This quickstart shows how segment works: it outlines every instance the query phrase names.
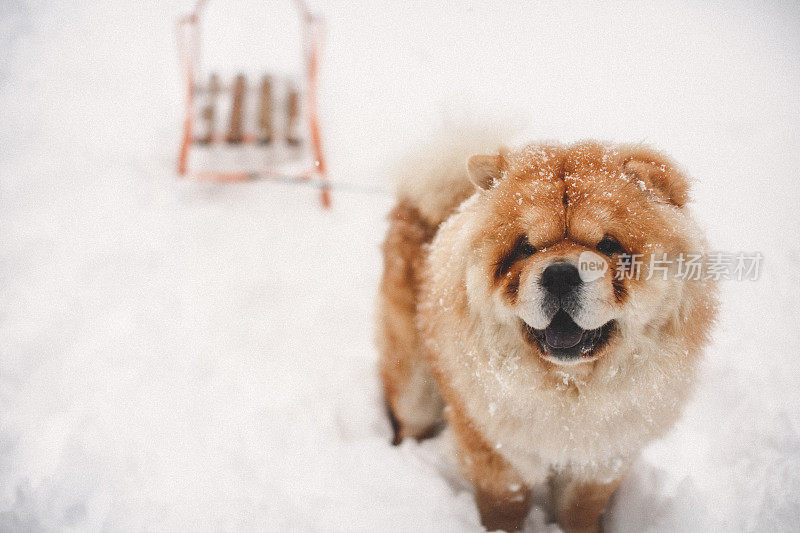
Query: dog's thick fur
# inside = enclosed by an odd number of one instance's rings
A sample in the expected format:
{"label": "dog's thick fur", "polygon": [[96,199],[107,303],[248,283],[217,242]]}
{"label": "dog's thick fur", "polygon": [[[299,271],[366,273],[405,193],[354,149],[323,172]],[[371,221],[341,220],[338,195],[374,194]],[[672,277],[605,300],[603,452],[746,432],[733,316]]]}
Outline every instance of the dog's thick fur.
{"label": "dog's thick fur", "polygon": [[[531,486],[549,486],[553,517],[565,531],[596,531],[606,503],[641,448],[673,426],[690,391],[715,312],[715,288],[710,281],[680,279],[672,269],[667,279],[650,273],[644,260],[638,277],[615,276],[620,267],[611,256],[605,276],[593,284],[579,319],[595,328],[603,323],[614,324],[606,343],[576,364],[555,360],[531,334],[532,328],[544,328],[550,319],[541,315],[541,272],[555,261],[575,262],[582,251],[593,250],[604,235],[612,234],[627,252],[676,259],[682,254],[704,253],[706,245],[687,208],[689,182],[682,172],[666,156],[645,147],[583,142],[574,145],[534,144],[515,151],[471,158],[467,170],[465,145],[436,143],[428,156],[407,167],[384,246],[385,268],[380,292],[378,336],[381,378],[397,438],[427,436],[446,414],[464,474],[473,485],[482,523],[489,529],[517,529],[528,513]],[[537,252],[520,255],[515,249],[525,237]]]}

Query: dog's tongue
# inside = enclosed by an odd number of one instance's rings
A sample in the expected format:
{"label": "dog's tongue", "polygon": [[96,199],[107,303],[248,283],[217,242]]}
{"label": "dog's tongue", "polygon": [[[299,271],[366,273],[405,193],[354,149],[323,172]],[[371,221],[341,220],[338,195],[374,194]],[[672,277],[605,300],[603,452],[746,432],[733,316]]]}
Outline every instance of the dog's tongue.
{"label": "dog's tongue", "polygon": [[545,336],[547,344],[554,348],[566,349],[574,347],[581,341],[584,331],[563,311],[559,311],[545,330]]}

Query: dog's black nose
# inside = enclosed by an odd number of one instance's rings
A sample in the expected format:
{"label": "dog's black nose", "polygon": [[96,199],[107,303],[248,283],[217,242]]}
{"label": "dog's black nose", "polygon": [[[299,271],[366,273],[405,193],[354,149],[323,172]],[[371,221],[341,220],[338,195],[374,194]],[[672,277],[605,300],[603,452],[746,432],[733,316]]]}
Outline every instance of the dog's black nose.
{"label": "dog's black nose", "polygon": [[559,296],[566,294],[582,283],[577,267],[570,263],[562,262],[557,262],[547,267],[542,274],[540,282],[545,289],[554,295]]}

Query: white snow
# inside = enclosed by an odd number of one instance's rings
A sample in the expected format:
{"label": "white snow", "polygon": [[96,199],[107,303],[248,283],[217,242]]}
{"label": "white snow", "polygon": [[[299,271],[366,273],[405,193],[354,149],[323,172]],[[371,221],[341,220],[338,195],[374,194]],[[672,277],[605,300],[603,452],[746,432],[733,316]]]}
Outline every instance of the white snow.
{"label": "white snow", "polygon": [[[220,186],[177,181],[173,172],[183,101],[173,38],[174,20],[191,2],[58,2],[9,0],[0,3],[0,462],[0,531],[179,531],[192,530],[423,531],[481,530],[471,495],[447,459],[444,440],[391,447],[376,376],[371,317],[381,264],[379,249],[390,197],[337,190],[332,212],[320,211],[314,189],[263,182]],[[714,249],[764,253],[761,280],[724,283],[722,315],[696,397],[674,432],[646,450],[612,504],[608,531],[787,531],[796,529],[800,514],[800,245],[797,240],[800,154],[800,9],[796,3],[623,2],[603,5],[550,1],[459,4],[354,0],[311,3],[329,21],[320,100],[333,182],[387,190],[388,163],[447,119],[527,115],[530,124],[522,138],[569,141],[585,137],[648,142],[669,152],[697,178],[694,210],[707,228]],[[251,18],[242,28],[219,26],[213,59],[226,62],[225,43],[270,38]],[[221,72],[258,64],[258,56],[222,63]],[[531,530],[545,530],[543,512],[534,508],[527,524]],[[274,68],[288,72],[293,64],[276,60]]]}

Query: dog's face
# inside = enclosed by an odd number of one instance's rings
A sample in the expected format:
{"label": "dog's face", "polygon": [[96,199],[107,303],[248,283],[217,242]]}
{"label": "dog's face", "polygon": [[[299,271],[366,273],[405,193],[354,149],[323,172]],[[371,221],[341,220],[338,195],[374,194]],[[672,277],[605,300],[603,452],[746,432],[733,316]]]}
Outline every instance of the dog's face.
{"label": "dog's face", "polygon": [[634,336],[677,310],[681,280],[649,272],[650,258],[675,258],[677,254],[695,252],[691,224],[681,208],[687,199],[688,183],[662,155],[642,149],[586,143],[567,148],[552,146],[533,146],[508,155],[472,157],[468,168],[473,181],[484,190],[479,200],[484,218],[472,247],[476,253],[468,275],[468,291],[501,323],[514,329],[522,342],[540,357],[557,364],[576,364],[600,359],[628,336]]}

